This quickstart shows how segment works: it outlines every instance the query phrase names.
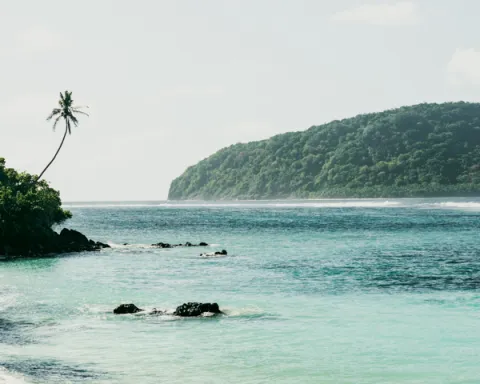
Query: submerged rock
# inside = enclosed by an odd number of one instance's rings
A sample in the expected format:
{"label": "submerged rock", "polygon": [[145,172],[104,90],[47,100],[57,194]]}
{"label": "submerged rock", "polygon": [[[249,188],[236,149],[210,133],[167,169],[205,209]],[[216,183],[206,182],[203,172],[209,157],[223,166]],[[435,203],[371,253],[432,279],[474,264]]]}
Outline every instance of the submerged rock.
{"label": "submerged rock", "polygon": [[226,250],[223,250],[221,251],[212,252],[208,253],[204,253],[200,254],[200,256],[205,257],[222,256],[227,256],[228,254]]}
{"label": "submerged rock", "polygon": [[144,310],[137,307],[133,304],[121,304],[121,305],[114,309],[113,313],[116,314],[132,314],[143,311]]}
{"label": "submerged rock", "polygon": [[223,313],[219,308],[218,303],[204,303],[190,302],[181,305],[175,309],[174,315],[184,317],[194,317],[202,315],[204,313],[222,314]]}
{"label": "submerged rock", "polygon": [[167,243],[160,242],[156,244],[152,244],[153,247],[164,248],[172,248],[172,245]]}
{"label": "submerged rock", "polygon": [[195,244],[188,242],[187,242],[184,244],[172,244],[160,242],[159,243],[153,244],[150,246],[161,248],[166,248],[185,247],[204,247],[208,246],[208,244],[204,242],[200,242],[199,244]]}

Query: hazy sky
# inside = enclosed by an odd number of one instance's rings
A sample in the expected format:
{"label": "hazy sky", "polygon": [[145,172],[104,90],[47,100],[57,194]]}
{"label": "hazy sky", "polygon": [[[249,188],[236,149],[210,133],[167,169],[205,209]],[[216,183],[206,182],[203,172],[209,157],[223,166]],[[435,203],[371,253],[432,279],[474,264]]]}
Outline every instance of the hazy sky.
{"label": "hazy sky", "polygon": [[57,160],[45,175],[66,201],[165,199],[171,181],[189,166],[230,144],[266,138],[278,133],[303,129],[338,118],[422,102],[480,101],[480,50],[479,29],[480,0],[427,0],[405,1],[345,0],[142,0],[134,1],[84,0],[75,2],[62,0],[0,0],[0,157],[5,157],[9,166],[38,174],[53,155],[62,137],[63,125],[54,133],[45,119],[57,102],[59,92],[69,88],[79,105],[90,105],[91,118],[81,118],[81,124],[68,139]]}

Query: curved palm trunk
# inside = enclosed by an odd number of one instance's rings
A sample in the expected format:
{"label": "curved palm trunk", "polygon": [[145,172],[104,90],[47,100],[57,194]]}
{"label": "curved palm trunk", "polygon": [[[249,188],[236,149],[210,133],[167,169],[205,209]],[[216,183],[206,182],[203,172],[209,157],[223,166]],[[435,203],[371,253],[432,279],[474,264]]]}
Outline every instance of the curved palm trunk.
{"label": "curved palm trunk", "polygon": [[45,172],[50,166],[53,163],[57,156],[64,143],[64,141],[67,135],[68,129],[68,122],[66,122],[65,132],[64,134],[61,142],[60,145],[51,161],[50,161],[38,177],[36,181],[38,182],[41,178]]}

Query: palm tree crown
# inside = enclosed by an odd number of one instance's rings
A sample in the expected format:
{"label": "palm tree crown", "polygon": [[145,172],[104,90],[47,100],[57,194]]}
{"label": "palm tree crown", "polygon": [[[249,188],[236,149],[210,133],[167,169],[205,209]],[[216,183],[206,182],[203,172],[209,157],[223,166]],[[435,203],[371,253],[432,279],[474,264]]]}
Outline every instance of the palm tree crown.
{"label": "palm tree crown", "polygon": [[62,140],[59,147],[51,161],[47,165],[37,178],[37,182],[42,177],[45,172],[53,162],[57,156],[59,152],[62,147],[67,134],[71,134],[71,124],[78,126],[78,120],[75,114],[82,114],[88,116],[88,114],[80,110],[82,107],[73,106],[72,91],[65,91],[64,94],[60,93],[60,97],[59,104],[60,108],[54,108],[51,113],[47,118],[47,121],[49,121],[55,117],[53,126],[53,130],[55,130],[56,126],[60,119],[64,118],[65,122],[65,132]]}
{"label": "palm tree crown", "polygon": [[51,120],[52,118],[56,117],[53,126],[54,131],[57,124],[60,119],[64,118],[66,125],[67,134],[71,134],[71,123],[78,127],[78,120],[75,115],[76,113],[81,114],[88,115],[88,114],[80,110],[82,107],[73,106],[72,91],[65,91],[64,94],[60,93],[60,98],[59,102],[60,108],[54,108],[49,116],[48,115],[47,121]]}

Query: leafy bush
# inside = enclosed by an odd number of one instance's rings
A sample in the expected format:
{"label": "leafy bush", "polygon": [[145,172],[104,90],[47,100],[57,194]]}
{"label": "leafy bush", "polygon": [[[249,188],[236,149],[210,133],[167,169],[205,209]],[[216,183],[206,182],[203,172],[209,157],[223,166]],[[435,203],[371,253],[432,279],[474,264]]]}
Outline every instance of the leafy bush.
{"label": "leafy bush", "polygon": [[23,249],[34,243],[52,235],[52,226],[61,223],[71,217],[71,212],[61,209],[61,202],[59,192],[49,187],[45,181],[36,182],[36,176],[25,173],[20,173],[11,168],[5,168],[5,159],[0,158],[0,254],[5,253],[8,248]]}

